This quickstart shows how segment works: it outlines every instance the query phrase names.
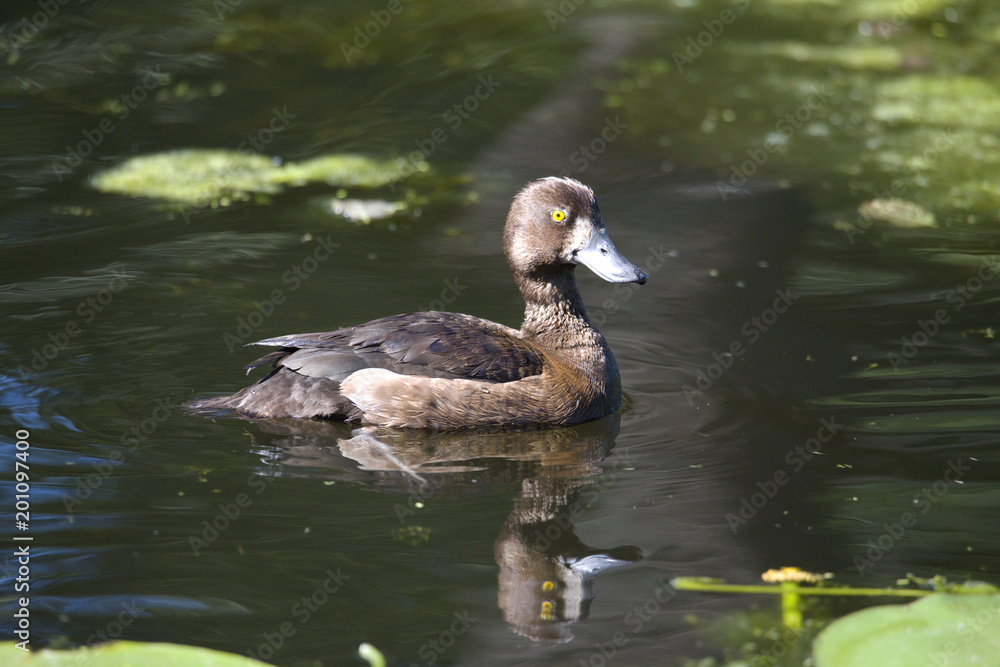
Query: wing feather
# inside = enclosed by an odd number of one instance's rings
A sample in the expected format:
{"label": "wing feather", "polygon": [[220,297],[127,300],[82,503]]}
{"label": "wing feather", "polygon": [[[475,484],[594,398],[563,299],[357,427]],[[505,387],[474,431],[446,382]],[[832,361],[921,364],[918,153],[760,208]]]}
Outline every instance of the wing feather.
{"label": "wing feather", "polygon": [[329,332],[283,336],[260,341],[253,344],[278,346],[285,349],[264,356],[248,367],[252,368],[270,362],[276,367],[283,366],[302,375],[342,380],[351,373],[362,368],[384,368],[400,374],[436,377],[474,379],[493,382],[511,382],[542,373],[544,357],[535,346],[519,337],[513,329],[482,319],[460,314],[433,311],[385,317],[365,324]]}

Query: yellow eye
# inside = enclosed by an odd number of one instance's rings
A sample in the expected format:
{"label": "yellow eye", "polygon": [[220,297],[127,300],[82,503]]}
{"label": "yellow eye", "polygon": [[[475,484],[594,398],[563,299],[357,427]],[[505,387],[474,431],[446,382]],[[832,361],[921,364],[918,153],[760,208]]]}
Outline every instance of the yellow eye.
{"label": "yellow eye", "polygon": [[566,213],[561,210],[554,210],[551,215],[552,219],[556,222],[561,222],[565,221],[566,217]]}

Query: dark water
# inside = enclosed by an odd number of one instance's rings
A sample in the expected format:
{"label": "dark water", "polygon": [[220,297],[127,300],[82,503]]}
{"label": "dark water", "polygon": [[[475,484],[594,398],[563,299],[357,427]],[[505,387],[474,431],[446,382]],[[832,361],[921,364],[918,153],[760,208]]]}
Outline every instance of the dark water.
{"label": "dark water", "polygon": [[[404,2],[389,21],[386,3],[67,3],[42,23],[32,2],[6,3],[0,174],[0,275],[4,500],[13,515],[17,433],[30,433],[30,529],[3,532],[30,536],[31,645],[77,645],[118,638],[203,645],[284,664],[361,664],[355,649],[370,641],[394,664],[668,664],[723,653],[691,623],[768,602],[673,592],[664,582],[677,575],[715,576],[752,584],[766,568],[794,565],[865,585],[887,585],[907,573],[998,581],[998,436],[996,211],[980,206],[977,220],[912,230],[880,224],[848,233],[834,226],[881,186],[877,168],[840,169],[846,148],[818,130],[792,137],[788,149],[738,188],[719,189],[764,127],[805,100],[769,98],[775,64],[706,54],[695,73],[642,81],[726,5],[588,7]],[[196,396],[236,390],[255,352],[235,344],[287,333],[333,329],[388,314],[441,307],[518,325],[522,307],[500,253],[500,230],[510,197],[527,180],[566,171],[594,187],[616,246],[651,275],[645,287],[610,286],[581,274],[581,289],[620,366],[629,408],[617,417],[569,429],[449,434],[386,433],[378,443],[336,424],[211,420],[186,414],[179,405]],[[134,155],[191,147],[235,149],[250,137],[284,161],[349,150],[386,158],[421,149],[433,171],[414,182],[423,203],[388,220],[355,225],[322,209],[331,188],[316,184],[274,195],[269,203],[203,209],[186,221],[153,200],[98,193],[88,186],[91,174]],[[739,112],[724,138],[704,136],[724,91],[738,91]],[[2,599],[14,609],[15,546],[5,548]],[[358,54],[345,51],[372,20],[380,23]],[[841,79],[824,64],[806,65],[814,80]],[[282,131],[262,135],[277,110],[289,118]],[[850,115],[849,101],[834,98],[822,113]],[[804,12],[802,33],[817,32],[815,12]],[[933,209],[934,200],[912,185],[907,194]],[[391,198],[387,187],[362,196]]]}

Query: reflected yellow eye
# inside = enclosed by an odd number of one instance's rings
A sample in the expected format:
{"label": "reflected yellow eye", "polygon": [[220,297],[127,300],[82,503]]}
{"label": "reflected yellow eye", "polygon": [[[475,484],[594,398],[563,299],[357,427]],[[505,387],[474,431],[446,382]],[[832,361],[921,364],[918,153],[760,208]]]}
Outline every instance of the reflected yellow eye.
{"label": "reflected yellow eye", "polygon": [[560,223],[566,220],[566,213],[561,210],[554,210],[551,215],[552,219],[556,222]]}

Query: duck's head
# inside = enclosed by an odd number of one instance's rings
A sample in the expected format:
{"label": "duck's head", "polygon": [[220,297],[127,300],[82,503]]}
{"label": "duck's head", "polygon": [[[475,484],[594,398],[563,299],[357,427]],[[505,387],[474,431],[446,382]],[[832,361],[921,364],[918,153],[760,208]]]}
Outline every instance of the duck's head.
{"label": "duck's head", "polygon": [[530,183],[517,194],[513,200],[504,231],[504,253],[516,278],[544,279],[548,276],[570,273],[575,265],[582,264],[607,281],[645,283],[648,275],[624,257],[610,240],[601,216],[597,201],[591,189],[574,179],[550,177]]}

